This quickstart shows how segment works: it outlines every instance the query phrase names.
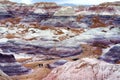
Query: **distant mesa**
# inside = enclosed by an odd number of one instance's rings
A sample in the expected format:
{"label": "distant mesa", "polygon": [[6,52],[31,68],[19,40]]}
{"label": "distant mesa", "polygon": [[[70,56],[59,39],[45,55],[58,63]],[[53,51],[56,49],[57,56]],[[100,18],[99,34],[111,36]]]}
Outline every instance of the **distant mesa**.
{"label": "distant mesa", "polygon": [[69,6],[67,7],[63,7],[59,9],[59,10],[55,12],[54,16],[74,16],[75,12],[74,8],[73,8]]}
{"label": "distant mesa", "polygon": [[43,8],[55,7],[58,6],[56,3],[52,2],[39,2],[37,3],[36,4],[35,2],[34,7]]}
{"label": "distant mesa", "polygon": [[113,2],[105,2],[98,5],[102,6],[120,6],[120,1],[117,1]]}
{"label": "distant mesa", "polygon": [[0,2],[5,1],[10,1],[8,0],[0,0]]}
{"label": "distant mesa", "polygon": [[66,3],[64,4],[59,4],[62,6],[72,6],[73,7],[78,5],[75,4],[70,3],[72,4],[69,3]]}
{"label": "distant mesa", "polygon": [[16,4],[18,3],[7,0],[0,0],[0,5],[9,6],[14,6],[12,5]]}

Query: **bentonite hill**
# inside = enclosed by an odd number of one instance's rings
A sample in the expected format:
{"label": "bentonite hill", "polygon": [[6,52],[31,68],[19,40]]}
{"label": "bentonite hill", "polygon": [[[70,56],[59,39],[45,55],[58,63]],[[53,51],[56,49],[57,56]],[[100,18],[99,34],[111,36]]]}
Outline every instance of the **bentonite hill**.
{"label": "bentonite hill", "polygon": [[0,80],[120,80],[120,1],[112,2],[107,2],[96,5],[85,6],[83,5],[72,6],[60,5],[56,3],[52,2],[39,2],[29,5],[22,3],[13,2],[8,0],[0,0]]}

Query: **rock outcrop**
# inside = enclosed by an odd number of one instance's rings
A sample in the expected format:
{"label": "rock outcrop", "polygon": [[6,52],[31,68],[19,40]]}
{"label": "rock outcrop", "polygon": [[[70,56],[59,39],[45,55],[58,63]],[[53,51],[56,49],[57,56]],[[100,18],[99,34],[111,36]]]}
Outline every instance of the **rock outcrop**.
{"label": "rock outcrop", "polygon": [[31,70],[29,69],[28,69],[24,67],[19,63],[17,62],[16,61],[13,55],[11,54],[12,55],[6,54],[0,54],[0,69],[5,73],[10,76],[17,75],[19,75],[27,73]]}
{"label": "rock outcrop", "polygon": [[116,64],[111,64],[101,61],[100,61],[96,59],[82,58],[84,59],[79,60],[75,62],[69,62],[62,66],[55,69],[45,78],[42,80],[114,80],[112,79],[116,80],[119,80],[120,78],[120,65]]}

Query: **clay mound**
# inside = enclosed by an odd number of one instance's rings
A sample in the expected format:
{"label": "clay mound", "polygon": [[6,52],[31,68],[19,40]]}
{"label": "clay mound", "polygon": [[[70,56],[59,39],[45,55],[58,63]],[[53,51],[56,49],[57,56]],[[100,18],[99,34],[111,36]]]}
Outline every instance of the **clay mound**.
{"label": "clay mound", "polygon": [[0,5],[0,13],[7,13],[7,11],[6,6],[2,5]]}
{"label": "clay mound", "polygon": [[117,45],[113,46],[113,47],[109,49],[109,51],[104,54],[100,57],[98,58],[100,59],[110,63],[116,63],[120,61],[120,45]]}
{"label": "clay mound", "polygon": [[7,18],[11,18],[13,16],[8,12],[7,8],[7,5],[4,5],[4,4],[0,2],[0,20],[3,19]]}
{"label": "clay mound", "polygon": [[111,64],[101,61],[98,60],[94,58],[95,59],[84,58],[75,62],[69,62],[62,66],[55,69],[45,78],[42,80],[119,80],[120,78],[120,65],[116,64]]}
{"label": "clay mound", "polygon": [[11,78],[2,71],[0,69],[0,80],[13,80]]}
{"label": "clay mound", "polygon": [[24,74],[29,72],[30,70],[22,66],[20,63],[16,62],[16,61],[13,55],[11,54],[12,55],[4,54],[0,54],[0,69],[4,72],[10,76],[17,75],[19,75]]}
{"label": "clay mound", "polygon": [[47,12],[43,9],[38,9],[40,8],[34,10],[35,15],[36,14],[46,14]]}
{"label": "clay mound", "polygon": [[18,53],[19,55],[19,53],[34,54],[35,56],[35,54],[50,55],[61,57],[67,57],[71,56],[78,55],[82,52],[82,50],[80,46],[73,47],[69,46],[71,47],[67,46],[69,47],[64,46],[60,46],[56,47],[58,46],[54,47],[54,44],[53,47],[47,47],[41,46],[37,45],[39,46],[31,45],[27,45],[26,43],[22,44],[11,42],[6,42],[8,43],[0,44],[0,48],[5,52],[8,52],[9,54],[9,50],[10,51],[14,53]]}

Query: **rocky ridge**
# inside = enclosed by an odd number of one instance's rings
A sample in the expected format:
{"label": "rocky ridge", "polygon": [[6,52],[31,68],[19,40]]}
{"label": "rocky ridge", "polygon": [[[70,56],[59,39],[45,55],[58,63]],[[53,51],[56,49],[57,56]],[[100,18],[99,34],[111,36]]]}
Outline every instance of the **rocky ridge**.
{"label": "rocky ridge", "polygon": [[83,59],[73,62],[66,63],[66,64],[53,70],[45,79],[42,80],[49,80],[47,79],[52,80],[75,80],[73,79],[78,80],[103,80],[101,79],[108,80],[114,80],[112,79],[119,80],[120,78],[120,68],[119,70],[120,65],[116,64],[111,64],[101,61],[100,61],[96,59],[83,58]]}

